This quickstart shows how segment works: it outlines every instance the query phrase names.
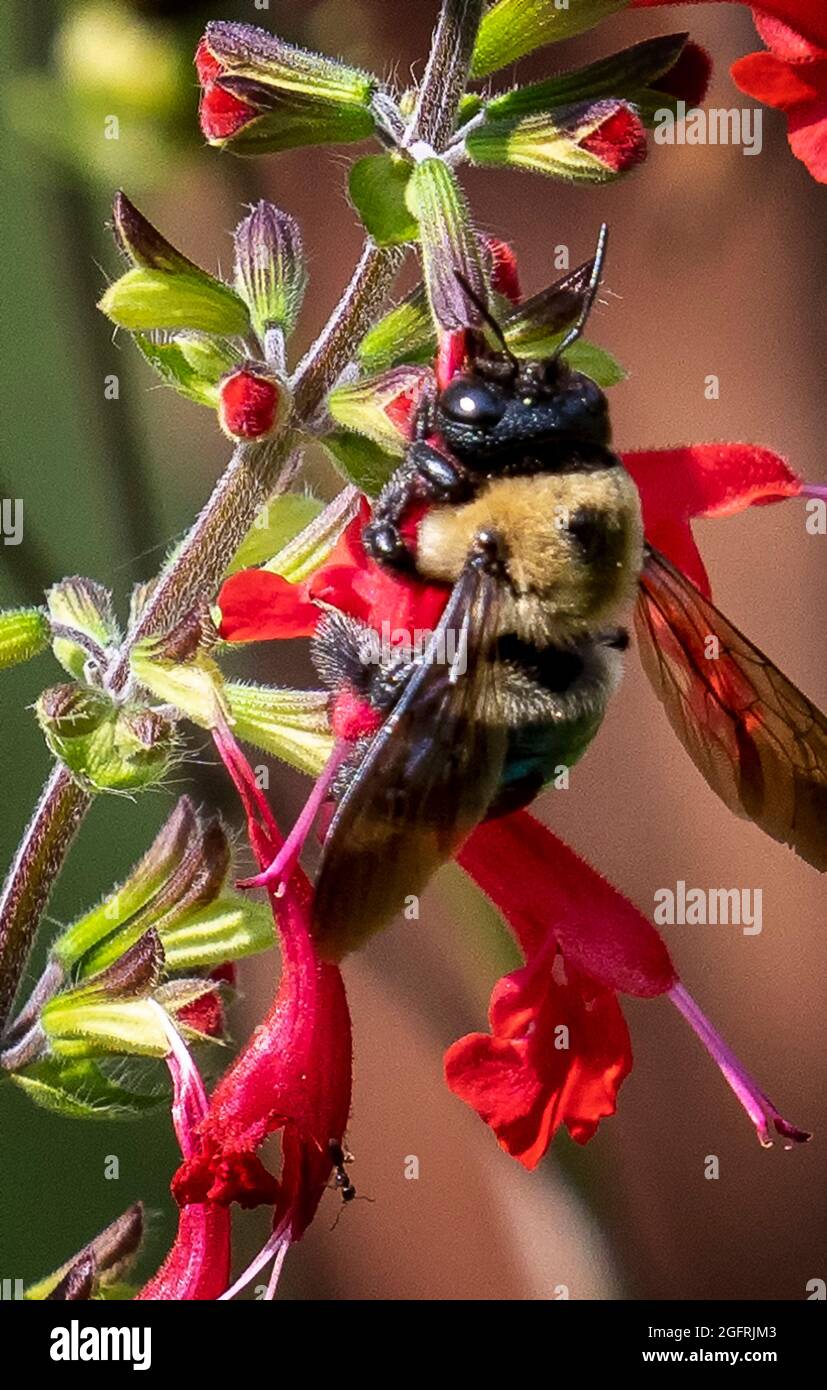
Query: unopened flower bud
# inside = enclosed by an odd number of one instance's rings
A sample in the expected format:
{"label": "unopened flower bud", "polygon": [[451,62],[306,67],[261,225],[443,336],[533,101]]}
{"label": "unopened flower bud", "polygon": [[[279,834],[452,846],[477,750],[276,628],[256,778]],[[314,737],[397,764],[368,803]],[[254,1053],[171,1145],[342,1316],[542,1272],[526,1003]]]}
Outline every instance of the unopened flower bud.
{"label": "unopened flower bud", "polygon": [[262,200],[238,226],[235,233],[235,281],[237,289],[249,307],[253,326],[262,342],[268,328],[279,327],[286,338],[294,331],[308,280],[299,228],[295,220],[270,203]]}
{"label": "unopened flower bud", "polygon": [[220,382],[218,415],[221,428],[228,437],[237,441],[261,440],[273,435],[282,423],[289,409],[290,397],[286,384],[262,366],[247,365],[231,373]]}

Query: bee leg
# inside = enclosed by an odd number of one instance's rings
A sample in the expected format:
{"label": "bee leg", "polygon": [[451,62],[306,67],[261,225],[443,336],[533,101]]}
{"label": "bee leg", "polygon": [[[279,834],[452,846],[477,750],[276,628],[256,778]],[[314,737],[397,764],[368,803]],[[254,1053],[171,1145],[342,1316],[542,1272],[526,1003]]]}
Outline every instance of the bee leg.
{"label": "bee leg", "polygon": [[423,440],[417,440],[410,446],[404,462],[382,490],[374,507],[373,518],[363,532],[363,542],[368,553],[379,562],[389,567],[409,571],[414,568],[414,558],[400,535],[401,519],[413,500],[430,500],[438,502],[459,502],[468,499],[474,492],[473,480],[465,468],[456,460],[448,457]]}

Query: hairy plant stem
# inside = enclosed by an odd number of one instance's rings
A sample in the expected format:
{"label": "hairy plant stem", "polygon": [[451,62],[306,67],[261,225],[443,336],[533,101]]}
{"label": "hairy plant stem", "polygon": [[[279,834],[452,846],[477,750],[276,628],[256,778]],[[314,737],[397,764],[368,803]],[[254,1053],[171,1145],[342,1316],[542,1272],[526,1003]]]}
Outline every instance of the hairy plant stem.
{"label": "hairy plant stem", "polygon": [[[352,279],[316,341],[298,367],[293,382],[295,411],[289,426],[279,438],[262,444],[240,445],[187,536],[163,570],[148,601],[114,661],[106,681],[113,692],[120,692],[128,685],[130,652],[140,639],[169,630],[199,603],[212,598],[235,552],[261,509],[283,481],[282,470],[297,442],[297,428],[319,411],[326,393],[352,357],[355,345],[374,319],[390,289],[399,261],[399,253],[378,247],[368,237]],[[33,944],[39,921],[72,839],[92,800],[59,764],[53,770],[10,869],[0,900],[0,1029],[5,1023]],[[454,132],[458,104],[464,88],[484,0],[443,0],[410,131],[410,139],[443,146]]]}
{"label": "hairy plant stem", "polygon": [[405,143],[424,142],[438,151],[444,149],[455,129],[459,104],[467,84],[471,59],[483,10],[483,0],[443,0],[438,22],[433,36],[430,55],[418,96],[413,118]]}

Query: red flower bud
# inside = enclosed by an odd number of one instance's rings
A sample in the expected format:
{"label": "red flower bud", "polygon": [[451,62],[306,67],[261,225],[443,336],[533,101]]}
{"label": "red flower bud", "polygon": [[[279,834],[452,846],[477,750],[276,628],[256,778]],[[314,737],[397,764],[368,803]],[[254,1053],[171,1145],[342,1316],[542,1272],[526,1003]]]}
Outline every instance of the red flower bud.
{"label": "red flower bud", "polygon": [[616,107],[598,127],[580,141],[581,147],[593,155],[615,173],[620,173],[643,161],[646,155],[646,140],[645,131],[637,115],[631,107],[623,103],[617,103]]}
{"label": "red flower bud", "polygon": [[275,378],[260,368],[242,367],[225,377],[219,386],[219,420],[224,433],[234,440],[256,440],[265,438],[275,431],[283,417],[287,396],[285,387]]}

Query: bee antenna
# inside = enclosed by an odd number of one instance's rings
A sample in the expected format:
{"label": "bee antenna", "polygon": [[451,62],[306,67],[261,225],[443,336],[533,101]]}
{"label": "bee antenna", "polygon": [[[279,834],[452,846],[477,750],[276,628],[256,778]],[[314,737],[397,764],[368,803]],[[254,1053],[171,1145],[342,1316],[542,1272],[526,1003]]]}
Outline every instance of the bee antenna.
{"label": "bee antenna", "polygon": [[485,324],[490,328],[516,373],[519,371],[519,361],[508,345],[502,326],[498,323],[485,302],[460,271],[454,271],[455,277],[466,295],[478,310]]}
{"label": "bee antenna", "polygon": [[608,225],[604,222],[601,226],[591,272],[578,318],[556,349],[552,360],[558,359],[581,335],[591,311],[598,291],[604,263],[608,238]]}

